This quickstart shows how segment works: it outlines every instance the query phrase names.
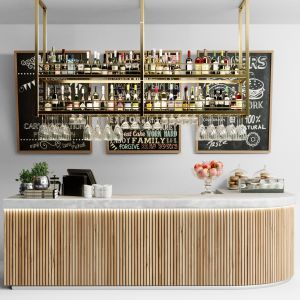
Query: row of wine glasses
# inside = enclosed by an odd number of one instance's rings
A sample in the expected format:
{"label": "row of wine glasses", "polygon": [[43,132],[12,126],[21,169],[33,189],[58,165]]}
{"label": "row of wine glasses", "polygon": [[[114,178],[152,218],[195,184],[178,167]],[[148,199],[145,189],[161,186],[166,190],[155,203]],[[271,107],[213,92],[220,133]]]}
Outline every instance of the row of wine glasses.
{"label": "row of wine glasses", "polygon": [[[242,141],[247,139],[247,127],[243,123],[243,118],[238,117],[235,125],[232,117],[225,118],[219,116],[216,121],[212,116],[208,116],[208,120],[206,120],[201,116],[199,119],[199,123],[196,132],[196,141],[210,141],[214,140],[219,141]],[[203,125],[206,124],[207,126]]]}
{"label": "row of wine glasses", "polygon": [[41,141],[70,141],[72,138],[72,133],[70,128],[66,121],[66,119],[62,117],[60,121],[59,122],[58,117],[53,117],[49,119],[46,119],[42,118],[42,123],[39,127],[38,134],[38,140]]}

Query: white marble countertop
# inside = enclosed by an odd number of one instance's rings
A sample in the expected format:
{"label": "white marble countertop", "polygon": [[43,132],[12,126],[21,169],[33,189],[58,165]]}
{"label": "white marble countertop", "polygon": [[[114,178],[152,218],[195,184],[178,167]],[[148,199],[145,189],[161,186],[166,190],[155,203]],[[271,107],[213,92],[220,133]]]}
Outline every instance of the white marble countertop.
{"label": "white marble countertop", "polygon": [[150,209],[195,208],[257,208],[281,207],[295,205],[295,196],[289,193],[274,193],[254,194],[240,193],[236,191],[221,190],[223,194],[204,195],[198,194],[190,195],[186,194],[150,195],[113,195],[111,199],[99,198],[88,198],[69,196],[61,196],[56,199],[25,199],[20,196],[15,196],[9,197],[3,200],[3,208],[6,209],[88,209],[96,208],[129,209]]}

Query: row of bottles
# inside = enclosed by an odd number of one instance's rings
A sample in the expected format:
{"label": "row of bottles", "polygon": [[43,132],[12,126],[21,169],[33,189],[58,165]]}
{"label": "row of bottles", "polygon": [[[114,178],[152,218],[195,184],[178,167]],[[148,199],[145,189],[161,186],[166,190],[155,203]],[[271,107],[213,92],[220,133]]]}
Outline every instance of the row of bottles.
{"label": "row of bottles", "polygon": [[[60,54],[56,54],[54,47],[50,52],[46,54],[45,62],[40,64],[40,73],[46,75],[83,75],[96,74],[107,75],[120,75],[129,74],[138,75],[140,71],[140,55],[138,52],[130,51],[117,52],[116,50],[103,55],[103,59],[100,58],[100,52],[96,51],[91,56],[89,51],[84,55],[80,54],[80,58],[75,58],[75,54],[67,54],[64,48]],[[190,49],[188,52],[185,64],[181,64],[181,60],[178,51],[173,53],[164,51],[161,48],[158,52],[154,49],[150,52],[146,52],[144,70],[145,68],[145,75],[151,74],[176,75],[209,75],[213,74],[218,75],[240,74],[240,70],[236,57],[230,58],[227,51],[221,51],[218,55],[216,51],[209,57],[207,49],[194,60],[192,59]]]}
{"label": "row of bottles", "polygon": [[[100,86],[101,94],[98,93],[98,87],[94,86],[93,90],[88,86],[83,86],[79,89],[78,87],[73,88],[69,85],[53,86],[48,86],[46,97],[43,101],[40,101],[41,109],[48,111],[63,110],[72,111],[77,110],[128,111],[136,112],[140,110],[140,91],[137,84],[120,84],[116,85],[110,84],[108,93],[106,95],[105,85]],[[177,86],[170,85],[164,85],[160,88],[157,86],[150,86],[146,89],[144,97],[144,110],[149,111],[197,111],[217,109],[243,109],[243,100],[241,94],[236,91],[234,87],[229,90],[229,87],[223,88],[210,88],[209,83],[205,87],[199,86],[185,86],[182,92]]]}

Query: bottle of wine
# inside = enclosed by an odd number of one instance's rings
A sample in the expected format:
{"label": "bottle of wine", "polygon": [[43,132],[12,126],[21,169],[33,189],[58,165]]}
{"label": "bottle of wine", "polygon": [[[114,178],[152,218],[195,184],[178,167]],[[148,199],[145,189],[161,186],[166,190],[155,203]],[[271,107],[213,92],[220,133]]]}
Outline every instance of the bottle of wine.
{"label": "bottle of wine", "polygon": [[77,65],[76,72],[77,70],[77,74],[84,74],[84,65],[82,57],[82,53],[80,56],[80,60]]}
{"label": "bottle of wine", "polygon": [[184,97],[182,106],[183,110],[189,110],[189,99],[188,86],[185,86],[184,91]]}
{"label": "bottle of wine", "polygon": [[139,103],[137,91],[137,84],[134,84],[134,90],[133,97],[132,106],[132,110],[139,110]]}
{"label": "bottle of wine", "polygon": [[89,107],[88,109],[88,103],[89,102],[85,103],[85,93],[84,86],[81,90],[81,95],[80,108],[81,110],[90,109]]}
{"label": "bottle of wine", "polygon": [[191,52],[192,51],[188,50],[188,54],[186,60],[186,74],[187,74],[191,75],[193,71],[193,62],[191,56]]}
{"label": "bottle of wine", "polygon": [[59,101],[58,100],[58,96],[56,91],[56,87],[55,85],[53,89],[52,100],[52,110],[58,110],[58,105]]}
{"label": "bottle of wine", "polygon": [[191,110],[195,110],[196,108],[195,101],[195,97],[194,86],[191,87],[191,92],[189,105],[189,109]]}
{"label": "bottle of wine", "polygon": [[45,62],[43,66],[43,73],[47,75],[50,73],[49,57],[48,59],[49,55],[47,53],[46,55]]}
{"label": "bottle of wine", "polygon": [[209,84],[206,84],[206,89],[205,104],[205,109],[210,109],[210,103],[211,99],[209,91]]}
{"label": "bottle of wine", "polygon": [[98,52],[96,51],[94,51],[94,57],[93,64],[91,68],[91,73],[94,74],[99,74],[100,72],[100,70],[98,60]]}
{"label": "bottle of wine", "polygon": [[167,101],[168,97],[167,99],[167,94],[164,88],[163,89],[160,96],[161,104],[161,110],[166,110],[167,108]]}
{"label": "bottle of wine", "polygon": [[202,74],[207,75],[210,73],[210,60],[208,54],[207,49],[204,49],[204,54],[202,60],[203,61],[202,66]]}
{"label": "bottle of wine", "polygon": [[230,108],[235,109],[236,107],[236,91],[234,86],[232,89],[232,95],[230,103]]}
{"label": "bottle of wine", "polygon": [[133,56],[133,52],[131,51],[130,50],[129,55],[126,55],[125,66],[125,70],[126,74],[131,74],[132,60]]}
{"label": "bottle of wine", "polygon": [[163,60],[162,53],[162,49],[159,49],[159,53],[156,65],[156,74],[162,74],[163,72]]}
{"label": "bottle of wine", "polygon": [[109,111],[113,111],[115,107],[114,89],[113,83],[112,85],[111,83],[110,87],[109,102],[108,100],[107,106],[107,110]]}
{"label": "bottle of wine", "polygon": [[183,109],[183,103],[180,92],[181,91],[177,90],[175,102],[175,111],[182,111]]}
{"label": "bottle of wine", "polygon": [[148,111],[152,111],[152,97],[151,88],[149,85],[147,95],[146,106],[146,110]]}
{"label": "bottle of wine", "polygon": [[161,109],[161,105],[159,97],[159,90],[158,86],[155,86],[154,92],[154,96],[153,105],[154,110],[159,110]]}
{"label": "bottle of wine", "polygon": [[126,86],[125,104],[125,109],[126,111],[130,111],[132,107],[131,106],[131,101],[130,90],[130,86],[128,83]]}
{"label": "bottle of wine", "polygon": [[224,97],[224,105],[225,109],[229,110],[227,109],[229,109],[231,105],[229,95],[229,89],[227,85],[226,87]]}
{"label": "bottle of wine", "polygon": [[124,53],[121,53],[119,56],[120,73],[120,74],[124,74],[126,73],[125,58]]}
{"label": "bottle of wine", "polygon": [[50,88],[48,85],[47,92],[47,97],[44,107],[45,111],[52,111],[52,97],[50,95]]}
{"label": "bottle of wine", "polygon": [[73,109],[72,93],[71,86],[69,85],[68,89],[68,93],[66,105],[66,110],[70,111],[74,110]]}
{"label": "bottle of wine", "polygon": [[224,74],[226,74],[226,75],[231,73],[231,69],[230,58],[228,55],[228,51],[225,51],[224,58]]}
{"label": "bottle of wine", "polygon": [[66,104],[64,90],[64,85],[61,85],[60,92],[61,92],[59,104],[59,110],[65,110],[66,108]]}
{"label": "bottle of wine", "polygon": [[218,74],[219,72],[219,64],[218,59],[216,53],[216,51],[214,51],[213,54],[213,56],[211,60],[211,74]]}
{"label": "bottle of wine", "polygon": [[55,69],[55,75],[60,75],[61,73],[61,55],[59,55],[58,54],[57,59],[54,65]]}
{"label": "bottle of wine", "polygon": [[73,102],[73,110],[79,110],[80,108],[80,104],[78,92],[78,88],[76,86],[75,90],[75,94]]}
{"label": "bottle of wine", "polygon": [[168,110],[173,111],[175,110],[175,104],[173,90],[173,85],[171,82],[170,87],[169,93],[168,104]]}
{"label": "bottle of wine", "polygon": [[106,102],[105,89],[105,85],[102,85],[102,90],[101,95],[100,106],[101,110],[106,110]]}
{"label": "bottle of wine", "polygon": [[62,54],[61,69],[61,74],[64,75],[68,74],[67,69],[68,68],[67,63],[67,56],[65,50],[66,49],[62,49]]}
{"label": "bottle of wine", "polygon": [[118,94],[117,109],[119,111],[124,111],[124,107],[123,94],[121,88],[118,88]]}
{"label": "bottle of wine", "polygon": [[156,51],[154,48],[152,51],[151,57],[150,70],[150,74],[155,74],[156,72]]}
{"label": "bottle of wine", "polygon": [[195,60],[195,74],[197,75],[201,75],[202,73],[202,68],[203,60],[201,56],[200,57],[200,53]]}
{"label": "bottle of wine", "polygon": [[118,74],[119,68],[117,53],[116,49],[115,51],[114,49],[114,54],[112,62],[112,73],[114,74]]}
{"label": "bottle of wine", "polygon": [[73,75],[74,75],[76,70],[75,68],[75,64],[74,55],[71,55],[71,53],[68,57],[67,65],[68,69],[68,74]]}
{"label": "bottle of wine", "polygon": [[86,61],[84,67],[84,74],[90,74],[91,72],[90,56],[90,52],[88,51],[87,50],[86,57]]}
{"label": "bottle of wine", "polygon": [[202,88],[201,86],[197,87],[196,85],[195,92],[196,100],[195,105],[195,109],[200,111],[203,110],[204,104],[204,100]]}

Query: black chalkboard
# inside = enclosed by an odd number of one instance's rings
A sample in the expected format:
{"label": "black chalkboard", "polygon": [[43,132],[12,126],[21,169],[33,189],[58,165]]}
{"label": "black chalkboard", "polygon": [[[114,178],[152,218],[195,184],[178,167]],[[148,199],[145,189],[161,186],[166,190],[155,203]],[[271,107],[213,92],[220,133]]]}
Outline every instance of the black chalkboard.
{"label": "black chalkboard", "polygon": [[[36,100],[35,69],[34,52],[30,51],[15,51],[15,69],[16,83],[17,105],[17,147],[19,152],[50,153],[79,153],[91,153],[92,147],[91,142],[83,141],[82,138],[83,129],[81,128],[71,129],[74,136],[71,141],[38,141],[37,136],[38,130],[42,120],[41,118],[35,116]],[[87,53],[83,51],[75,51],[73,52],[67,52],[74,54],[75,58],[79,59],[81,54]],[[40,85],[40,94],[43,94],[42,85]]]}
{"label": "black chalkboard", "polygon": [[[196,153],[208,153],[212,152],[227,153],[266,153],[270,152],[271,115],[272,73],[272,51],[250,51],[250,115],[242,119],[247,128],[247,139],[244,141],[196,141]],[[235,52],[231,52],[228,54],[233,61],[235,56]],[[231,121],[236,125],[238,120],[236,117],[232,117]],[[208,124],[208,118],[205,118],[204,126]]]}
{"label": "black chalkboard", "polygon": [[112,154],[141,154],[145,153],[162,154],[175,154],[180,153],[181,132],[179,124],[175,128],[163,130],[150,130],[138,129],[140,130],[125,129],[123,130],[124,136],[122,142],[115,142],[115,141],[107,143],[107,153]]}

